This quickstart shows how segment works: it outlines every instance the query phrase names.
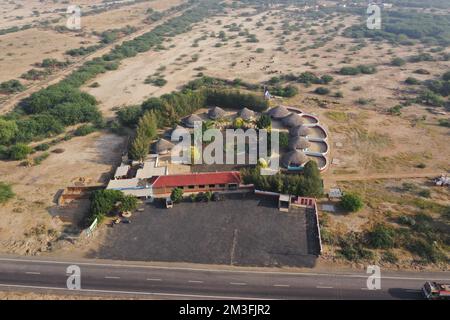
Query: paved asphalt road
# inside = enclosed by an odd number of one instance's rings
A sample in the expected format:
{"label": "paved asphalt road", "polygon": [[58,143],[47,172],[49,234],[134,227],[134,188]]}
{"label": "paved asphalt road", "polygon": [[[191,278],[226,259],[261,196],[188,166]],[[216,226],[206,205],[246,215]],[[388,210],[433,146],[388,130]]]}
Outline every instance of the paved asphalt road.
{"label": "paved asphalt road", "polygon": [[421,299],[420,288],[426,280],[450,281],[450,273],[411,273],[401,272],[381,273],[381,290],[368,290],[366,283],[368,275],[363,272],[341,273],[304,272],[300,273],[291,272],[253,271],[242,269],[220,269],[176,267],[165,267],[140,264],[109,262],[98,260],[84,260],[79,262],[6,257],[0,259],[0,290],[11,289],[22,289],[34,291],[51,290],[66,294],[67,266],[78,265],[81,270],[81,289],[82,293],[128,296],[158,297],[172,299]]}

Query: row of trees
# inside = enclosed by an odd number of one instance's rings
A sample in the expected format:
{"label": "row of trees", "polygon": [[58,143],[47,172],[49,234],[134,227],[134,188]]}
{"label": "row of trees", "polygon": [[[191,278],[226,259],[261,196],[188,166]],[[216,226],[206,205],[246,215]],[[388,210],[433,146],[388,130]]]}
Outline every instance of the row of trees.
{"label": "row of trees", "polygon": [[137,128],[135,137],[129,151],[131,158],[135,160],[144,161],[149,152],[149,147],[152,141],[156,138],[157,134],[157,120],[155,114],[151,111],[147,111],[140,119]]}

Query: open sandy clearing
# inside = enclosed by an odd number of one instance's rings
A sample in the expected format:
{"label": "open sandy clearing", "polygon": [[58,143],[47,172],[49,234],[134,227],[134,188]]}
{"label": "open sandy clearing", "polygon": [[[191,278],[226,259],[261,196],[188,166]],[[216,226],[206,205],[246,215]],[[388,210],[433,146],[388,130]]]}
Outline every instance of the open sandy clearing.
{"label": "open sandy clearing", "polygon": [[24,254],[33,254],[40,250],[45,250],[48,238],[44,236],[40,226],[44,226],[45,236],[51,237],[54,233],[47,230],[61,231],[63,227],[58,219],[51,219],[48,208],[55,205],[54,201],[58,191],[78,181],[84,181],[86,185],[97,185],[106,182],[109,174],[118,161],[123,150],[124,139],[110,134],[96,133],[86,137],[76,138],[62,143],[57,147],[66,150],[61,154],[51,153],[50,157],[40,166],[28,167],[20,167],[18,162],[3,162],[0,168],[0,175],[3,181],[12,183],[16,197],[7,204],[1,207],[2,217],[0,221],[0,252],[14,252]]}

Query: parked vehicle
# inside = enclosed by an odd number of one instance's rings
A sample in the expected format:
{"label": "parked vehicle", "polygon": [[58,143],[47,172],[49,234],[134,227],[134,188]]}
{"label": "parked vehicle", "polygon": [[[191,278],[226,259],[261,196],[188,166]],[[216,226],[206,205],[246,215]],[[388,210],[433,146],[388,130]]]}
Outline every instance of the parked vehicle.
{"label": "parked vehicle", "polygon": [[128,219],[124,219],[123,218],[122,223],[127,224],[131,224],[131,220]]}
{"label": "parked vehicle", "polygon": [[444,284],[435,282],[427,281],[422,288],[422,291],[425,298],[429,300],[450,300],[450,284]]}

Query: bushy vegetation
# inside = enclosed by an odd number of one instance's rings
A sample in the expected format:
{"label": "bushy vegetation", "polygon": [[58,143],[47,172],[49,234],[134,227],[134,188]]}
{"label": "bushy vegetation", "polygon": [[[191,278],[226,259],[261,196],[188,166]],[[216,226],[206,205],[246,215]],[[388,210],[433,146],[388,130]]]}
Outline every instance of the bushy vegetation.
{"label": "bushy vegetation", "polygon": [[367,239],[368,243],[372,248],[379,249],[389,249],[394,247],[395,243],[395,231],[393,228],[383,224],[376,224],[367,234]]}
{"label": "bushy vegetation", "polygon": [[10,147],[9,152],[9,158],[13,160],[21,160],[26,159],[28,155],[32,152],[32,148],[28,146],[25,144],[18,143]]}
{"label": "bushy vegetation", "polygon": [[340,205],[343,209],[348,211],[351,212],[356,212],[362,209],[364,205],[364,204],[361,197],[357,194],[353,193],[345,193],[341,200]]}
{"label": "bushy vegetation", "polygon": [[[369,30],[366,26],[365,22],[348,28],[344,31],[344,35],[353,38],[370,38],[379,41],[386,40],[392,43],[411,45],[411,40],[424,42],[422,43],[446,46],[450,44],[450,20],[446,14],[440,14],[406,11],[383,11],[383,22],[381,30]],[[397,7],[403,7],[401,5]]]}
{"label": "bushy vegetation", "polygon": [[323,187],[319,169],[314,161],[311,161],[306,164],[302,175],[289,175],[280,173],[272,176],[261,175],[258,168],[252,169],[245,169],[241,171],[244,184],[254,184],[256,189],[260,190],[293,195],[297,196],[320,197],[323,193]]}
{"label": "bushy vegetation", "polygon": [[75,130],[73,134],[76,136],[84,136],[88,135],[92,133],[96,130],[94,126],[90,125],[82,125]]}
{"label": "bushy vegetation", "polygon": [[73,57],[84,56],[94,52],[100,49],[105,46],[100,44],[101,45],[94,45],[86,47],[83,46],[79,48],[66,51],[66,54],[71,56]]}
{"label": "bushy vegetation", "polygon": [[183,199],[183,190],[180,188],[174,188],[171,194],[171,200],[175,203],[180,203]]}
{"label": "bushy vegetation", "polygon": [[350,233],[344,236],[340,237],[338,241],[340,248],[338,252],[341,256],[350,261],[354,261],[356,262],[362,260],[368,260],[373,259],[374,255],[371,251],[364,247],[364,240],[362,234],[354,232],[350,232]]}
{"label": "bushy vegetation", "polygon": [[369,74],[373,74],[377,72],[377,70],[375,66],[367,65],[360,65],[356,67],[344,67],[340,69],[339,73],[342,75],[350,75]]}
{"label": "bushy vegetation", "polygon": [[130,106],[123,108],[119,109],[116,113],[116,115],[121,125],[133,128],[137,125],[139,120],[142,115],[142,110],[141,106]]}
{"label": "bushy vegetation", "polygon": [[132,211],[137,208],[138,202],[135,197],[129,196],[124,195],[121,191],[113,190],[97,190],[91,195],[91,199],[90,212],[87,223],[89,226],[97,217],[98,222],[102,222],[106,216],[112,213],[117,204],[120,205],[116,208],[120,211]]}
{"label": "bushy vegetation", "polygon": [[11,80],[4,82],[0,83],[0,93],[3,94],[11,94],[23,91],[25,88],[20,81],[16,80]]}
{"label": "bushy vegetation", "polygon": [[323,87],[319,87],[314,90],[314,93],[321,95],[326,95],[330,93],[330,90],[327,88]]}
{"label": "bushy vegetation", "polygon": [[12,189],[11,185],[8,184],[3,182],[0,182],[0,204],[4,204],[5,203],[9,200],[13,198],[15,195]]}

